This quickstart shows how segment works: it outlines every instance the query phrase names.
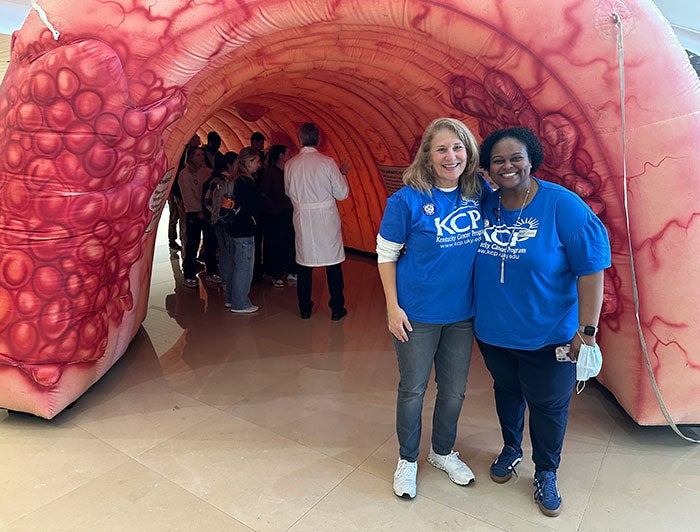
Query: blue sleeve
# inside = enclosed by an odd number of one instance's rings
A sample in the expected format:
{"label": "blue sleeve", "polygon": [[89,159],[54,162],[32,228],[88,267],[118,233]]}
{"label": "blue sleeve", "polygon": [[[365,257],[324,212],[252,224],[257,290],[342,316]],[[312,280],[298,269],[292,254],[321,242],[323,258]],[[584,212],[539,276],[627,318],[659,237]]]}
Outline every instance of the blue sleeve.
{"label": "blue sleeve", "polygon": [[561,202],[557,205],[557,229],[572,270],[578,276],[586,275],[603,270],[611,265],[611,253],[608,235],[604,225],[588,206],[578,197],[571,193],[571,198]]}
{"label": "blue sleeve", "polygon": [[400,244],[405,244],[409,234],[411,225],[411,215],[410,210],[402,195],[400,190],[388,198],[385,210],[380,226],[379,233],[381,237],[388,241]]}
{"label": "blue sleeve", "polygon": [[481,190],[480,203],[483,204],[485,198],[489,196],[493,191],[493,189],[489,182],[485,180],[481,172],[477,172],[477,177],[479,181],[481,186]]}

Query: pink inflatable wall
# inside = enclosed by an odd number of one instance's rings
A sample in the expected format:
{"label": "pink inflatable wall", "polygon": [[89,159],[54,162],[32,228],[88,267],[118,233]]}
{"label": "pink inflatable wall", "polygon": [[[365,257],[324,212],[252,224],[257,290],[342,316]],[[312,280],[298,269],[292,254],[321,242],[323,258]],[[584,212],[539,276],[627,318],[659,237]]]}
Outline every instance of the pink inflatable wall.
{"label": "pink inflatable wall", "polygon": [[[352,161],[350,200],[341,204],[345,244],[371,252],[387,195],[377,166],[405,166],[425,125],[436,116],[455,116],[482,136],[499,127],[521,125],[535,129],[546,146],[546,161],[538,176],[570,187],[587,201],[607,225],[613,248],[613,265],[606,273],[606,297],[600,340],[606,360],[599,379],[640,424],[665,424],[647,376],[635,315],[624,197],[626,175],[632,248],[639,291],[640,324],[660,390],[676,423],[700,423],[700,309],[700,273],[695,257],[700,251],[700,85],[671,29],[651,2],[611,0],[512,1],[314,0],[106,1],[44,0],[45,21],[34,11],[14,37],[11,63],[0,89],[0,406],[51,418],[84,392],[124,353],[146,313],[156,224],[182,147],[194,132],[219,131],[225,149],[239,150],[254,130],[264,131],[270,143],[292,144],[300,122],[317,121],[326,136],[325,149],[331,156]],[[618,46],[620,30],[623,36],[626,124],[623,129]]]}

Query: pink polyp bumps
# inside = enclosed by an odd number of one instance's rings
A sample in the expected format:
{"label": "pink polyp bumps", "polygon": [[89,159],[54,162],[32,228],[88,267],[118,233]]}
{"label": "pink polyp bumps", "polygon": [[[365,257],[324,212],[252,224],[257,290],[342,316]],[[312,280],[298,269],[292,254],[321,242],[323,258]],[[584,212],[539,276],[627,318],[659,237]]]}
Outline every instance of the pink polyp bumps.
{"label": "pink polyp bumps", "polygon": [[104,354],[110,329],[117,327],[134,304],[129,277],[131,268],[143,255],[144,231],[153,217],[148,201],[166,169],[161,137],[164,128],[181,116],[185,100],[177,90],[162,99],[162,87],[157,88],[160,99],[144,109],[130,106],[128,86],[121,69],[121,61],[110,47],[96,41],[84,40],[51,49],[35,58],[27,57],[7,73],[0,102],[0,228],[0,246],[4,251],[0,257],[0,362],[21,368],[39,385],[49,386],[59,381],[64,364],[95,361]]}

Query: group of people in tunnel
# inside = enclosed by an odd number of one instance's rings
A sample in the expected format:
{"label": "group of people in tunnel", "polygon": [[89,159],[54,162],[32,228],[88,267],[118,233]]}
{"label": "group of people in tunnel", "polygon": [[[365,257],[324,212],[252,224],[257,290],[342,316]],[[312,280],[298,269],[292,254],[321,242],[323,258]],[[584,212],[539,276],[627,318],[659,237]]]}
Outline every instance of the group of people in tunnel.
{"label": "group of people in tunnel", "polygon": [[559,516],[562,504],[557,478],[574,384],[596,374],[586,369],[601,363],[596,337],[603,297],[603,270],[611,265],[610,245],[604,225],[580,197],[565,188],[532,175],[544,161],[543,147],[533,131],[521,127],[493,131],[480,144],[465,124],[452,118],[439,118],[427,127],[415,157],[403,174],[404,187],[389,197],[377,237],[378,267],[387,305],[387,323],[396,351],[399,373],[396,415],[399,456],[392,487],[398,497],[415,498],[424,398],[433,367],[437,386],[428,463],[445,472],[454,483],[465,486],[475,481],[474,473],[454,449],[461,410],[464,401],[474,338],[493,379],[496,409],[504,447],[490,466],[490,478],[501,485],[511,479],[523,457],[523,434],[527,407],[534,468],[534,499],[544,516]]}
{"label": "group of people in tunnel", "polygon": [[[205,269],[205,281],[222,285],[225,292],[225,305],[232,313],[247,314],[257,312],[260,307],[251,302],[250,293],[253,280],[268,275],[274,287],[283,289],[285,276],[288,283],[296,285],[301,319],[310,319],[312,310],[311,289],[313,267],[325,266],[330,296],[331,319],[337,321],[347,315],[341,264],[345,259],[337,201],[345,199],[349,192],[346,177],[349,167],[344,161],[339,168],[334,161],[317,150],[321,135],[316,125],[310,122],[302,125],[299,130],[300,152],[292,158],[289,146],[277,144],[264,151],[265,136],[259,131],[251,134],[251,144],[238,152],[221,152],[221,136],[215,131],[208,132],[206,146],[200,146],[199,135],[194,135],[184,151],[170,196],[169,243],[172,251],[183,251],[184,286],[192,288],[199,287],[197,272]],[[178,218],[180,228],[181,246],[177,244]]]}
{"label": "group of people in tunnel", "polygon": [[[454,448],[466,389],[474,340],[493,379],[496,410],[504,446],[490,466],[490,478],[501,485],[512,478],[524,456],[523,437],[527,408],[534,469],[534,499],[544,516],[558,517],[563,506],[557,479],[574,385],[598,373],[602,358],[596,340],[603,298],[603,270],[611,265],[611,251],[606,229],[590,207],[572,191],[532,175],[544,161],[544,148],[532,130],[518,127],[495,130],[480,143],[465,124],[453,118],[438,118],[425,129],[416,155],[403,174],[404,186],[388,198],[377,237],[378,269],[386,301],[388,326],[396,352],[399,374],[396,415],[399,455],[392,488],[398,497],[416,497],[424,397],[433,368],[437,386],[428,461],[459,485],[470,485],[476,476]],[[212,239],[204,227],[211,226],[218,245],[227,306],[234,312],[256,312],[248,296],[253,276],[257,217],[265,211],[271,221],[262,241],[279,242],[274,235],[290,234],[295,242],[294,260],[278,249],[271,274],[274,286],[282,286],[283,265],[298,278],[297,289],[300,317],[311,317],[311,268],[326,266],[332,320],[346,316],[341,265],[345,258],[337,202],[348,197],[347,162],[337,163],[317,150],[320,132],[314,123],[304,123],[299,130],[300,152],[292,158],[286,146],[272,146],[267,154],[269,166],[260,179],[262,145],[218,156],[217,135],[202,149],[193,138],[180,179],[187,228],[184,263],[185,284],[193,279],[200,230],[204,233],[207,280],[215,274],[208,261]],[[203,186],[203,201],[190,198],[193,186]],[[203,171],[209,161],[214,170]]]}

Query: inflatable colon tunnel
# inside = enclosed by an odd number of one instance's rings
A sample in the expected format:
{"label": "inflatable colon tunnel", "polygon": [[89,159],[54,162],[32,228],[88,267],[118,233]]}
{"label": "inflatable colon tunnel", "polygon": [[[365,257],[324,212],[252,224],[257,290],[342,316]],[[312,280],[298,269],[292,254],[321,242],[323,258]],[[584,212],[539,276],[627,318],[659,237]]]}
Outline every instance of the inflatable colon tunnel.
{"label": "inflatable colon tunnel", "polygon": [[[480,139],[500,126],[532,127],[546,146],[546,159],[537,176],[564,185],[579,194],[605,222],[612,243],[613,264],[605,273],[605,300],[599,340],[606,360],[599,378],[638,424],[665,424],[645,367],[643,338],[654,375],[672,418],[679,423],[700,423],[700,168],[700,89],[697,77],[670,27],[651,2],[636,0],[530,0],[429,0],[157,0],[81,0],[43,0],[13,36],[11,62],[0,87],[0,406],[52,418],[98,380],[126,350],[146,314],[156,225],[184,144],[195,133],[220,132],[224,149],[240,150],[254,130],[264,131],[271,143],[284,143],[295,149],[296,130],[303,121],[315,121],[324,133],[324,152],[352,162],[349,200],[340,204],[345,245],[371,252],[388,192],[380,168],[407,166],[426,124],[440,115],[464,120]],[[638,286],[639,320],[636,316],[633,282]]]}

